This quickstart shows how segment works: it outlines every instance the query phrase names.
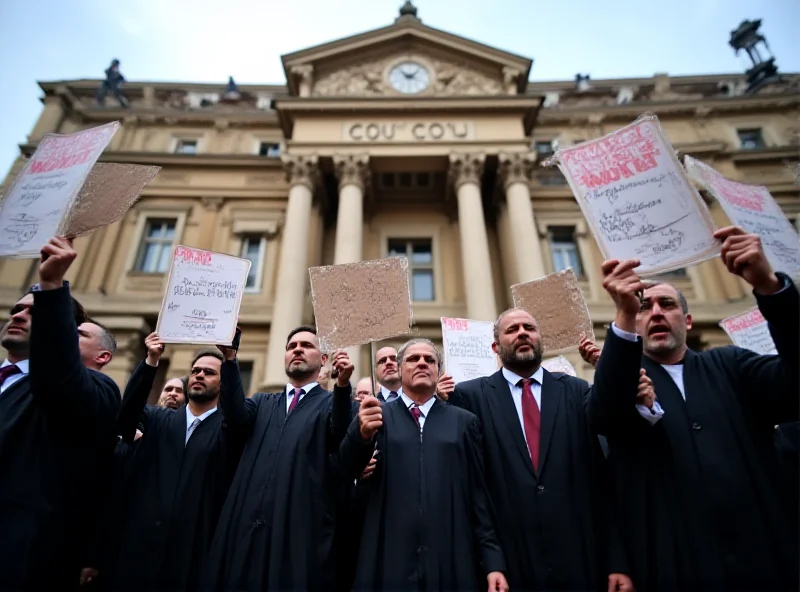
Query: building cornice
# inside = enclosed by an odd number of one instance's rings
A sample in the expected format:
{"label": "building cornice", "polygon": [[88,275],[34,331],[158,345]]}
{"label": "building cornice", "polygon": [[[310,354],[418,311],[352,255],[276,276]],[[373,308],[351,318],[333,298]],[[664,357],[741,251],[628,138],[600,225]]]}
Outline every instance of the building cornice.
{"label": "building cornice", "polygon": [[781,146],[779,147],[770,147],[753,150],[747,150],[729,151],[731,158],[735,163],[748,162],[755,162],[770,161],[782,159],[787,159],[796,160],[800,159],[800,146]]}

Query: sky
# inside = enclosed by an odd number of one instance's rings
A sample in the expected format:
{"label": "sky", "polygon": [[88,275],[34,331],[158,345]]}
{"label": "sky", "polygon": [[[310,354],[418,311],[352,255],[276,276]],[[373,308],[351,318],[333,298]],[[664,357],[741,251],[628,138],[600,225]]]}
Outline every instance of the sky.
{"label": "sky", "polygon": [[[35,2],[4,0],[0,2],[0,118],[0,175],[8,170],[41,111],[39,81],[101,77],[113,57],[121,60],[121,71],[129,81],[174,81],[219,82],[222,88],[230,75],[239,83],[284,83],[280,55],[393,23],[403,0],[39,0]],[[728,44],[731,31],[744,19],[762,18],[762,33],[766,36],[781,72],[800,72],[800,0],[490,0],[415,0],[419,16],[425,24],[534,59],[530,80],[567,80],[580,73],[599,78],[650,76],[660,71],[675,75],[743,72],[748,65],[743,53],[737,58]]]}

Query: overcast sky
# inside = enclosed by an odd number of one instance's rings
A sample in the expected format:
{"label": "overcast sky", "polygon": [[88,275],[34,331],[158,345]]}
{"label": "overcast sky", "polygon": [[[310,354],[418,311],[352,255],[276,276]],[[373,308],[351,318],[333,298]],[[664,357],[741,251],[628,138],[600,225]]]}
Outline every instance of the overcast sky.
{"label": "overcast sky", "polygon": [[[112,58],[120,58],[122,71],[128,80],[219,82],[223,87],[230,74],[240,83],[284,83],[280,55],[392,23],[403,0],[193,0],[0,0],[0,163],[0,174],[4,175],[39,115],[41,94],[36,81],[100,77]],[[597,78],[649,76],[662,71],[672,75],[741,72],[747,67],[744,57],[737,58],[728,44],[730,33],[744,19],[762,18],[762,28],[782,72],[800,72],[800,0],[536,0],[416,0],[420,18],[426,24],[534,59],[531,80],[571,79],[578,72]]]}

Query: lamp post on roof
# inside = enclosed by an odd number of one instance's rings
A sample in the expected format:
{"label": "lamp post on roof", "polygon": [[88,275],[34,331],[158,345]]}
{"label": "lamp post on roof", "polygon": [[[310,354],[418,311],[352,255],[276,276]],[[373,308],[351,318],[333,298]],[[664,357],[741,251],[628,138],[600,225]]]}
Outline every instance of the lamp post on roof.
{"label": "lamp post on roof", "polygon": [[731,32],[729,44],[735,51],[737,55],[741,49],[746,51],[753,65],[746,71],[748,83],[748,92],[755,92],[767,83],[779,80],[778,70],[775,64],[775,59],[770,50],[766,39],[759,31],[761,19],[742,21],[738,28]]}

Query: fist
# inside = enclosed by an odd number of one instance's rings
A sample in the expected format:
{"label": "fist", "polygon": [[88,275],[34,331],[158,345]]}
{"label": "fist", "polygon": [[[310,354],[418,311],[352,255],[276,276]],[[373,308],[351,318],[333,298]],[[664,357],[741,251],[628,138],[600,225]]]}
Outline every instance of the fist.
{"label": "fist", "polygon": [[636,404],[643,405],[649,409],[652,409],[655,399],[655,395],[654,386],[651,378],[647,376],[645,369],[640,369],[640,375],[638,387]]}
{"label": "fist", "polygon": [[164,345],[157,333],[153,332],[145,338],[145,344],[147,352],[147,364],[153,366],[157,366],[164,349]]}
{"label": "fist", "polygon": [[361,480],[365,480],[370,478],[374,472],[377,462],[377,460],[374,455],[370,460],[366,468],[362,472],[359,478]]}
{"label": "fist", "polygon": [[634,587],[631,578],[625,574],[615,573],[608,576],[608,592],[634,592]]}
{"label": "fist", "polygon": [[579,352],[583,360],[593,366],[596,366],[600,356],[601,350],[597,345],[586,337],[584,335],[579,342]]}
{"label": "fist", "polygon": [[454,380],[451,375],[443,374],[439,379],[437,385],[437,393],[443,400],[447,401],[454,390],[455,386]]}
{"label": "fist", "polygon": [[623,312],[627,315],[635,317],[640,308],[640,301],[637,293],[641,293],[644,289],[644,284],[634,270],[641,263],[637,260],[628,260],[624,261],[610,260],[604,262],[602,266],[603,280],[603,287],[608,292],[615,304],[618,311]]}
{"label": "fist", "polygon": [[346,387],[349,383],[354,370],[354,366],[351,362],[348,355],[345,351],[337,351],[333,357],[331,377],[335,375],[336,379],[336,385],[340,387]]}
{"label": "fist", "polygon": [[359,413],[359,420],[360,432],[363,439],[368,441],[372,440],[379,428],[383,426],[382,419],[382,409],[380,401],[375,397],[365,397],[360,404]]}
{"label": "fist", "polygon": [[64,276],[74,260],[78,256],[72,245],[72,240],[64,237],[54,237],[43,246],[41,250],[41,259],[39,270],[40,286],[42,290],[56,289],[62,287]]}
{"label": "fist", "polygon": [[509,588],[508,584],[502,572],[492,572],[487,575],[488,589],[489,592],[508,592]]}
{"label": "fist", "polygon": [[721,259],[731,273],[741,277],[759,293],[766,295],[772,294],[780,290],[782,284],[775,274],[763,250],[760,237],[755,234],[748,234],[741,227],[732,226],[719,229],[714,233],[714,237],[723,241],[721,249]]}

